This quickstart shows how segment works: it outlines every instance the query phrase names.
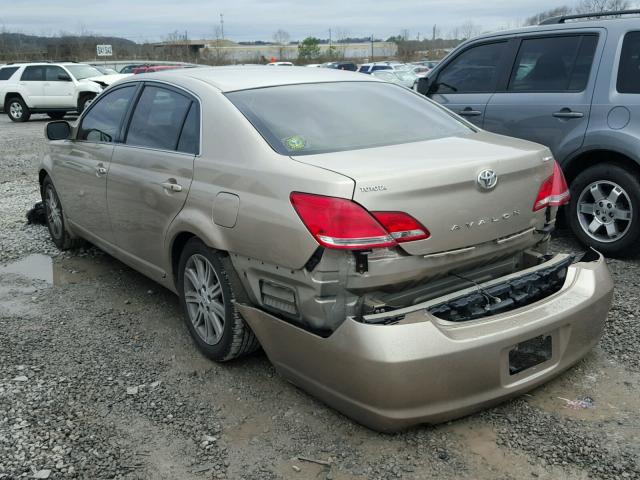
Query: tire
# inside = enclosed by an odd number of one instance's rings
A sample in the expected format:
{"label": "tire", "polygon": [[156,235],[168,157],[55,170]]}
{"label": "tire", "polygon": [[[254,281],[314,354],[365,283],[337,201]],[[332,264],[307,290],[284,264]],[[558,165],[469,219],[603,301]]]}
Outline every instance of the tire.
{"label": "tire", "polygon": [[47,112],[47,115],[53,120],[58,120],[63,119],[66,114],[66,112]]}
{"label": "tire", "polygon": [[31,114],[30,110],[23,100],[19,97],[13,97],[8,100],[6,110],[7,114],[12,121],[17,122],[26,122],[30,119]]}
{"label": "tire", "polygon": [[42,189],[42,197],[45,207],[46,224],[53,242],[60,250],[67,250],[77,248],[83,244],[83,240],[72,236],[67,229],[63,211],[59,198],[50,177],[46,176],[43,182]]}
{"label": "tire", "polygon": [[178,270],[178,290],[187,328],[199,349],[206,357],[218,362],[224,362],[251,353],[259,348],[259,344],[255,336],[235,307],[234,301],[246,302],[247,297],[228,257],[224,254],[208,247],[198,239],[188,241],[181,254]]}
{"label": "tire", "polygon": [[96,96],[94,93],[84,93],[86,94],[81,94],[78,101],[77,109],[79,114],[80,114],[86,109]]}
{"label": "tire", "polygon": [[640,182],[637,176],[629,170],[616,164],[602,163],[588,168],[577,176],[571,184],[571,200],[566,215],[570,228],[582,243],[595,249],[607,256],[623,258],[640,254]]}

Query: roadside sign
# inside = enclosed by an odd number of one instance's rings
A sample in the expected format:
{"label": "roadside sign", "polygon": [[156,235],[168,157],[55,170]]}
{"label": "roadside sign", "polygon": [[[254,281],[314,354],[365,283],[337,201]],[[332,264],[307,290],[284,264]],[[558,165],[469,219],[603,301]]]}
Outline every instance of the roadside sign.
{"label": "roadside sign", "polygon": [[112,49],[112,45],[97,45],[96,48],[97,56],[112,56],[113,54]]}

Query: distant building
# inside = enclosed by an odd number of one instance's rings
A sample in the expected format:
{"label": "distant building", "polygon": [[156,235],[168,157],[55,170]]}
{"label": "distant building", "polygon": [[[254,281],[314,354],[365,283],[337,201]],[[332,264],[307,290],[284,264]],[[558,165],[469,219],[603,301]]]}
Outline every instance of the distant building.
{"label": "distant building", "polygon": [[[293,60],[297,59],[299,47],[295,44],[284,45],[270,44],[256,44],[250,45],[233,43],[227,40],[220,41],[212,40],[181,40],[181,41],[157,43],[153,45],[156,50],[164,50],[173,52],[182,49],[193,55],[203,58],[211,58],[222,59],[231,63],[253,63],[258,62],[262,59]],[[383,58],[392,57],[397,54],[397,45],[392,42],[367,42],[363,43],[334,43],[331,47],[327,44],[319,44],[321,56],[329,56],[329,47],[333,50],[333,57],[370,60],[373,52],[373,58]]]}

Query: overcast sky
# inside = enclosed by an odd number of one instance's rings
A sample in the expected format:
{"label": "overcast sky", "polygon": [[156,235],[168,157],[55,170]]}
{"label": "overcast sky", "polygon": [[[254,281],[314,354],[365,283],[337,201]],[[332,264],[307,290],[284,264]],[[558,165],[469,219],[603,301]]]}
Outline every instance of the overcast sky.
{"label": "overcast sky", "polygon": [[408,29],[412,37],[430,35],[435,23],[444,35],[470,19],[484,31],[516,26],[525,18],[538,12],[566,3],[573,4],[574,0],[563,1],[541,0],[0,0],[0,28],[32,34],[55,35],[62,31],[78,33],[83,29],[96,34],[122,36],[138,42],[161,39],[172,31],[188,32],[189,38],[213,38],[215,26],[220,23],[220,13],[224,14],[224,37],[235,41],[270,40],[275,29],[283,29],[290,33],[292,41],[307,36],[328,37],[328,30],[347,32],[349,36],[366,36],[371,34],[383,38],[399,33],[403,29]]}

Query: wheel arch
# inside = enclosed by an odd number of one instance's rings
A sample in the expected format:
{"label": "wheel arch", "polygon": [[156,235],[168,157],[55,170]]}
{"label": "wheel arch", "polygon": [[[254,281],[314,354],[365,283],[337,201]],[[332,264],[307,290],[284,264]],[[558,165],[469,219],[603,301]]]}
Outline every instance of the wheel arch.
{"label": "wheel arch", "polygon": [[10,100],[17,97],[29,107],[31,107],[30,106],[20,92],[14,91],[8,91],[10,92],[6,92],[4,100],[3,109],[6,112],[8,109]]}
{"label": "wheel arch", "polygon": [[569,185],[581,172],[590,167],[602,163],[611,163],[622,167],[632,172],[640,178],[640,163],[635,159],[628,155],[612,149],[606,148],[598,148],[580,152],[562,163],[562,168]]}
{"label": "wheel arch", "polygon": [[181,231],[174,236],[170,245],[170,255],[171,277],[175,286],[177,287],[178,277],[178,266],[181,254],[187,242],[193,238],[201,239],[200,237],[191,231]]}
{"label": "wheel arch", "polygon": [[42,192],[42,188],[45,178],[50,176],[48,172],[45,168],[40,168],[38,173],[38,177],[40,189]]}

